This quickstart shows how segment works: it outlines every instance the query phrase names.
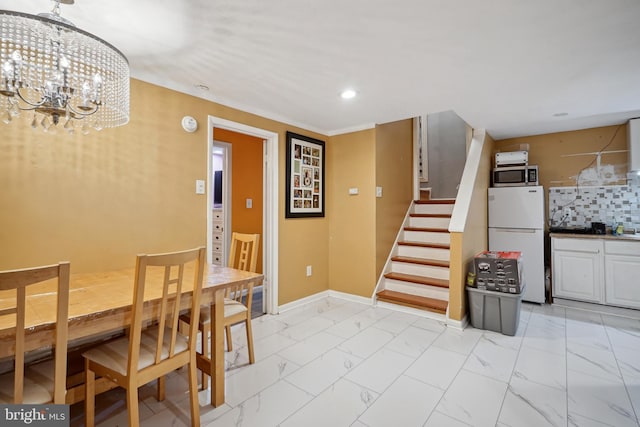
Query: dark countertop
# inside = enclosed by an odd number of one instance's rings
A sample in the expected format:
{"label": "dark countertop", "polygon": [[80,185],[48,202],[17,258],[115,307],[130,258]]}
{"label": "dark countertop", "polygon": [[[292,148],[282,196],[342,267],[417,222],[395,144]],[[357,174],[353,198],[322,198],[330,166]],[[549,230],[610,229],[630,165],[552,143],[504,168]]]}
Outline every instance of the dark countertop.
{"label": "dark countertop", "polygon": [[592,239],[621,240],[640,241],[640,234],[631,234],[613,235],[609,233],[607,234],[588,234],[565,232],[552,232],[549,237],[562,238],[569,238]]}

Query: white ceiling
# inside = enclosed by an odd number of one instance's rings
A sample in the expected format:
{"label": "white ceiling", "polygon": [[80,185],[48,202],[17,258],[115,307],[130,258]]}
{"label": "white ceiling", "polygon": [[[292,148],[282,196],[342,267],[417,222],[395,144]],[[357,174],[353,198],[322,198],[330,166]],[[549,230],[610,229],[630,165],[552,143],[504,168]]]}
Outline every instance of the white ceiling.
{"label": "white ceiling", "polygon": [[[108,0],[77,0],[74,6],[61,5],[62,16],[118,47],[130,60],[132,77],[328,135],[429,113],[453,110],[473,127],[484,128],[496,139],[615,124],[640,115],[640,1],[636,0],[291,0]],[[51,10],[51,2],[46,0],[0,0],[0,8],[35,14]],[[355,99],[344,101],[338,94],[348,86],[359,92]],[[210,87],[209,92],[195,88],[199,83]],[[569,114],[554,118],[555,113]]]}

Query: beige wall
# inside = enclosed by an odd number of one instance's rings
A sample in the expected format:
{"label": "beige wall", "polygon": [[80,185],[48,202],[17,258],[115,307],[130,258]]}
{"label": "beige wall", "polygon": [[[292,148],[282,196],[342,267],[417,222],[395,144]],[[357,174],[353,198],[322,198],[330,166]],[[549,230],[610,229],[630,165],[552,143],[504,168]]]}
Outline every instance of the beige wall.
{"label": "beige wall", "polygon": [[[331,144],[327,154],[330,180],[327,213],[332,218],[329,235],[329,282],[332,290],[368,297],[372,292],[376,282],[375,269],[375,250],[376,242],[375,227],[376,221],[375,174],[375,129],[357,132],[331,137]],[[359,195],[349,195],[349,188],[358,188]]]}
{"label": "beige wall", "polygon": [[[529,164],[539,165],[539,183],[547,189],[554,186],[575,186],[578,173],[583,170],[580,176],[580,185],[593,185],[593,182],[586,182],[596,170],[596,156],[588,153],[598,152],[602,150],[607,151],[627,150],[627,124],[595,128],[501,140],[495,142],[495,151],[513,151],[527,148],[529,152]],[[628,167],[628,155],[625,153],[603,154],[601,158],[601,164],[608,172],[612,171],[614,175],[602,177],[603,181],[598,184],[624,184]]]}
{"label": "beige wall", "polygon": [[[330,222],[329,251],[329,289],[370,298],[374,290],[378,278],[412,199],[412,120],[405,120],[380,125],[373,129],[331,137],[328,166],[331,185],[328,198]],[[375,188],[378,184],[383,187],[383,198],[375,198]],[[359,195],[349,195],[349,188],[358,188]]]}
{"label": "beige wall", "polygon": [[376,199],[376,278],[382,271],[411,202],[413,193],[412,181],[413,177],[413,123],[411,119],[376,126],[376,186],[383,187],[383,197]]}
{"label": "beige wall", "polygon": [[[66,260],[72,261],[72,272],[90,272],[133,266],[135,254],[143,252],[152,253],[204,245],[206,241],[206,195],[195,195],[195,179],[207,179],[207,116],[211,115],[274,132],[279,134],[280,172],[279,201],[284,198],[285,132],[289,130],[323,140],[328,138],[318,134],[132,79],[131,86],[131,122],[124,127],[70,136],[60,129],[53,135],[37,131],[17,121],[9,125],[0,124],[0,269],[20,268]],[[283,203],[279,203],[279,303],[284,304],[298,298],[328,289],[328,218],[285,220]],[[200,122],[199,130],[191,134],[184,132],[180,125],[181,118],[188,113]],[[305,278],[305,267],[313,263],[315,274],[310,278]]]}

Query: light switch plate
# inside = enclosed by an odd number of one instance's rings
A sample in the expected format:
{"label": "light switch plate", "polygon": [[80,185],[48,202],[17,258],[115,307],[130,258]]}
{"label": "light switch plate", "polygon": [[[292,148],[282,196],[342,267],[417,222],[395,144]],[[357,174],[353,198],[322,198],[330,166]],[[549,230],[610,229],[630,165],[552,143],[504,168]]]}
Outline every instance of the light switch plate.
{"label": "light switch plate", "polygon": [[251,209],[252,207],[252,200],[251,198],[247,198],[246,201],[246,207],[247,209]]}
{"label": "light switch plate", "polygon": [[196,194],[205,194],[205,181],[203,180],[196,180]]}
{"label": "light switch plate", "polygon": [[352,195],[357,195],[359,192],[358,188],[356,187],[352,188],[349,188],[349,194]]}

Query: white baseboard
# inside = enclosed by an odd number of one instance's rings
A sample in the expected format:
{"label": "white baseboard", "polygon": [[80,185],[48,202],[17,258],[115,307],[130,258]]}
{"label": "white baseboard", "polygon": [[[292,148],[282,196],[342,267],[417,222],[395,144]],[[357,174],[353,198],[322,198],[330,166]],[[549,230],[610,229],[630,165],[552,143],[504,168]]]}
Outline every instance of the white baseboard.
{"label": "white baseboard", "polygon": [[469,324],[468,314],[467,316],[466,313],[462,320],[457,320],[447,317],[446,322],[447,326],[458,330],[464,330]]}
{"label": "white baseboard", "polygon": [[368,305],[372,306],[373,304],[372,298],[359,296],[360,295],[355,295],[343,292],[336,291],[332,290],[329,290],[329,296],[349,301]]}
{"label": "white baseboard", "polygon": [[283,313],[291,310],[322,299],[328,297],[331,291],[327,290],[328,291],[323,291],[291,302],[279,306],[277,312],[279,313]]}

